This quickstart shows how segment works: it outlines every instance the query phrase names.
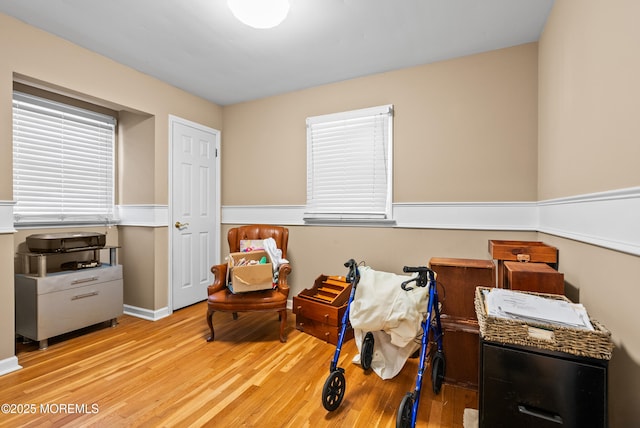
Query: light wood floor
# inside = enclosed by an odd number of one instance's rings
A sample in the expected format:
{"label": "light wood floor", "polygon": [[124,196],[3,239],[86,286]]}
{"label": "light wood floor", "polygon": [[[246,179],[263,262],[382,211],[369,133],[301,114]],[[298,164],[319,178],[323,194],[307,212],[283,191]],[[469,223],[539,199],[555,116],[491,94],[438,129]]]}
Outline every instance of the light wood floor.
{"label": "light wood floor", "polygon": [[[398,406],[405,393],[413,389],[417,372],[417,359],[409,360],[399,375],[390,380],[382,380],[374,372],[366,373],[351,361],[357,349],[352,339],[343,345],[339,366],[345,368],[346,392],[341,407],[328,413],[321,404],[322,389],[329,372],[329,365],[336,347],[295,329],[295,315],[288,313],[288,343],[279,343],[277,313],[240,314],[235,322],[230,314],[215,313],[216,342],[206,343],[208,331],[205,319],[206,304],[200,303],[175,312],[170,317],[152,322],[124,315],[116,327],[102,325],[84,329],[81,334],[72,334],[50,340],[48,350],[40,351],[35,343],[16,343],[16,352],[23,369],[0,377],[0,403],[10,403],[10,411],[35,412],[30,414],[0,414],[0,426],[61,426],[154,427],[167,426],[269,427],[393,427]],[[461,428],[464,407],[477,408],[477,395],[474,391],[445,384],[437,397],[432,393],[430,380],[425,377],[417,425],[423,427]]]}

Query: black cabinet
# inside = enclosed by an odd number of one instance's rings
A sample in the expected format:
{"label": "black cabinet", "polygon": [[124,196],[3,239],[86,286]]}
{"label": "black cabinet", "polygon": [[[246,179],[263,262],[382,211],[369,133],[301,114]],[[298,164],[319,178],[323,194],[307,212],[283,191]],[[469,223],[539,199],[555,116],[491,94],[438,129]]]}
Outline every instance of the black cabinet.
{"label": "black cabinet", "polygon": [[480,428],[544,428],[548,427],[561,428],[607,427],[607,376],[608,360],[587,358],[535,348],[481,341],[481,367],[479,391],[480,409]]}

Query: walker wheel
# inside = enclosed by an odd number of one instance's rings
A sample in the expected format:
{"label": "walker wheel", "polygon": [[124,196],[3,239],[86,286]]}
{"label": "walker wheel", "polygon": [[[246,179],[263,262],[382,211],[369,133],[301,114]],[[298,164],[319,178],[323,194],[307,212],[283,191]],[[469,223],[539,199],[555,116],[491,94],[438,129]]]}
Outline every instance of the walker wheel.
{"label": "walker wheel", "polygon": [[400,406],[398,410],[396,422],[396,428],[404,428],[411,427],[412,421],[412,417],[414,400],[413,393],[409,392],[404,396],[401,402]]}
{"label": "walker wheel", "polygon": [[322,403],[324,408],[328,411],[333,411],[339,407],[344,396],[346,384],[344,374],[339,370],[334,370],[329,376],[325,382],[322,393]]}
{"label": "walker wheel", "polygon": [[372,360],[375,340],[372,332],[367,332],[364,339],[362,344],[361,357],[361,363],[362,367],[365,371],[370,369]]}
{"label": "walker wheel", "polygon": [[432,361],[432,386],[434,394],[439,394],[445,375],[445,360],[444,355],[442,351],[437,351],[434,355]]}

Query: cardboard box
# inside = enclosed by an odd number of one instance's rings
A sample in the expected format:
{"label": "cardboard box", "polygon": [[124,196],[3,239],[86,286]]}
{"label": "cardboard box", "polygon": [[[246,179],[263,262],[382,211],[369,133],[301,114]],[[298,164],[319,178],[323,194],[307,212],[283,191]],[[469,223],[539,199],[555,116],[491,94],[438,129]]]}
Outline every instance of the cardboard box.
{"label": "cardboard box", "polygon": [[[230,272],[229,279],[231,283],[230,288],[233,293],[238,293],[262,290],[268,290],[273,288],[273,274],[272,265],[268,253],[262,249],[258,251],[230,253],[229,257],[228,268],[228,272]],[[267,264],[238,265],[245,261],[260,261],[263,256],[267,258]]]}

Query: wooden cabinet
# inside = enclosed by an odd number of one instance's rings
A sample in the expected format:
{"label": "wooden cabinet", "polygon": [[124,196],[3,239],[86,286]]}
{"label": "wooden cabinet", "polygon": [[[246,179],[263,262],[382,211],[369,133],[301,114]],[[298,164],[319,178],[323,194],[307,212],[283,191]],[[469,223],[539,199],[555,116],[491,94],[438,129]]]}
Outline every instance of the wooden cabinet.
{"label": "wooden cabinet", "polygon": [[467,320],[475,320],[476,316],[474,304],[475,290],[476,286],[494,287],[496,280],[495,266],[492,260],[487,260],[456,258],[441,258],[435,257],[430,259],[429,266],[437,275],[436,281],[442,285],[443,290],[439,290],[439,296],[442,303],[442,313],[449,317]]}
{"label": "wooden cabinet", "polygon": [[479,356],[479,329],[474,306],[475,290],[477,286],[494,287],[496,280],[496,273],[494,261],[488,260],[453,258],[439,258],[435,257],[430,259],[429,266],[437,275],[436,281],[440,284],[439,294],[442,304],[443,345],[446,363],[445,382],[474,389],[478,388]]}
{"label": "wooden cabinet", "polygon": [[45,276],[36,276],[25,274],[16,274],[15,281],[16,334],[39,342],[40,349],[46,349],[49,338],[105,321],[111,320],[114,326],[117,317],[123,314],[123,281],[121,265],[103,265],[95,268],[53,273]]}
{"label": "wooden cabinet", "polygon": [[479,428],[535,428],[558,427],[575,428],[590,427],[595,428],[607,426],[607,381],[608,361],[535,348],[482,341],[481,350],[481,373],[479,393]]}
{"label": "wooden cabinet", "polygon": [[446,365],[444,382],[472,389],[477,389],[479,381],[479,329],[478,322],[474,320],[452,320],[442,315],[441,320],[443,332],[443,347]]}
{"label": "wooden cabinet", "polygon": [[504,266],[506,274],[504,288],[508,288],[514,290],[564,295],[564,275],[545,263],[526,263],[505,261]]}

